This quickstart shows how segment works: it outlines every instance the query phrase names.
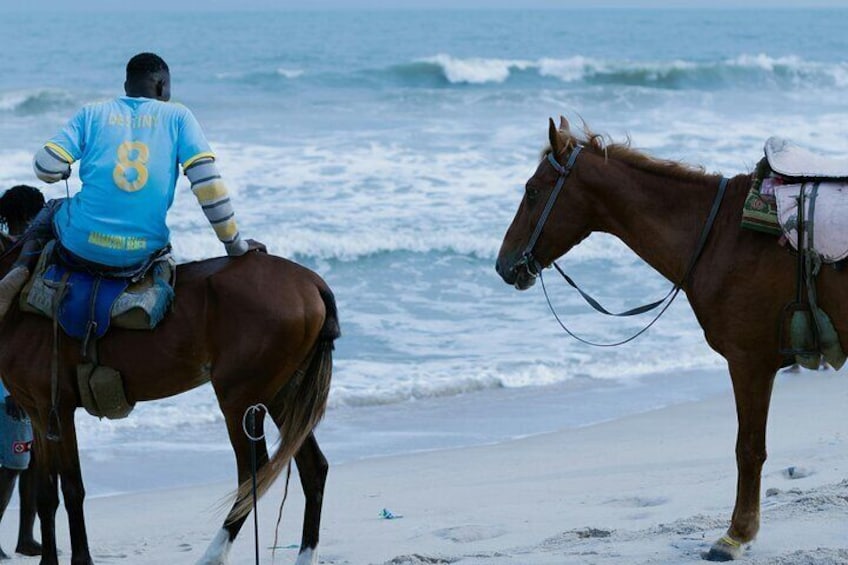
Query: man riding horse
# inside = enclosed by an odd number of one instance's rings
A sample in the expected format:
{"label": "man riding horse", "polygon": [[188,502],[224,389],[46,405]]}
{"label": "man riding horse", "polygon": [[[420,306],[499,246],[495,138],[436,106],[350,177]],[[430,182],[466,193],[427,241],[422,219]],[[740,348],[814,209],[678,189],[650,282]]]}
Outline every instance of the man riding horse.
{"label": "man riding horse", "polygon": [[[126,415],[135,403],[167,398],[210,382],[225,422],[236,461],[238,487],[229,513],[199,563],[223,565],[252,507],[251,502],[263,494],[294,459],[304,492],[304,521],[297,565],[316,565],[322,503],[328,465],[312,432],[325,413],[331,380],[333,343],[340,335],[336,303],[330,288],[317,273],[285,259],[261,252],[265,246],[239,237],[231,203],[199,124],[185,107],[165,102],[171,97],[168,67],[158,56],[142,52],[127,63],[126,97],[84,107],[34,158],[37,176],[52,183],[69,177],[72,162],[80,160],[81,191],[72,198],[52,201],[42,209],[23,243],[7,250],[0,260],[0,372],[11,395],[31,418],[39,467],[37,486],[43,565],[59,565],[55,518],[61,485],[71,544],[71,563],[92,565],[83,508],[85,496],[74,415],[90,395],[99,413]],[[121,291],[167,250],[169,235],[165,220],[181,164],[206,215],[230,256],[177,265],[172,292],[160,292],[169,300],[175,294],[180,296],[163,320],[140,331],[101,324],[100,314],[112,314],[111,294],[101,301],[104,287]],[[47,298],[54,320],[34,315],[14,298],[32,272],[42,245],[55,236],[53,263],[43,260],[27,294],[27,306],[35,303],[36,287],[56,291]],[[261,406],[255,422],[261,431],[266,417],[279,432],[278,448],[269,454],[263,434],[255,441],[244,434],[244,414]],[[83,352],[77,335],[61,324],[78,322],[80,303],[84,311]],[[155,291],[158,284],[159,263],[152,266]]]}
{"label": "man riding horse", "polygon": [[219,174],[213,154],[198,122],[185,106],[170,103],[170,77],[168,65],[154,53],[141,53],[131,58],[126,67],[125,96],[84,106],[59,133],[47,142],[35,155],[34,171],[41,180],[52,183],[69,178],[73,162],[80,160],[81,190],[71,198],[51,201],[36,218],[27,234],[23,250],[13,269],[0,281],[0,319],[5,315],[16,296],[28,279],[41,249],[47,240],[56,238],[62,259],[98,273],[130,272],[144,267],[150,260],[168,248],[170,232],[166,224],[166,215],[173,202],[180,164],[206,216],[230,256],[242,255],[251,249],[262,249],[262,245],[240,237],[227,189]]}

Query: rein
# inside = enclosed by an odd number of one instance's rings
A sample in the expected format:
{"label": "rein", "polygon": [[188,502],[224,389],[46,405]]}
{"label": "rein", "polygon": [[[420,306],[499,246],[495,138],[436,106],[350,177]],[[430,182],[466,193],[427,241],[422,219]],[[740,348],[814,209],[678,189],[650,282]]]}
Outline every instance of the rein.
{"label": "rein", "polygon": [[729,180],[722,177],[710,211],[686,270],[680,280],[674,284],[664,297],[659,300],[618,313],[610,312],[574,282],[555,261],[551,263],[566,282],[578,292],[585,301],[597,311],[607,316],[624,317],[645,313],[663,305],[661,309],[649,323],[629,338],[613,343],[597,343],[582,338],[572,332],[563,322],[555,310],[549,296],[542,274],[543,268],[541,264],[533,255],[533,250],[567,178],[571,172],[582,147],[578,145],[574,147],[565,166],[559,164],[553,154],[549,153],[547,158],[559,176],[521,258],[513,268],[526,267],[529,274],[540,279],[548,306],[560,326],[568,335],[585,344],[600,347],[613,347],[628,343],[647,331],[666,311],[677,296],[690,276],[703,251],[724,197]]}
{"label": "rein", "polygon": [[259,403],[248,407],[243,415],[242,424],[243,430],[250,443],[250,452],[251,470],[254,523],[254,539],[255,561],[256,565],[260,564],[259,555],[259,531],[257,505],[257,464],[256,443],[264,439],[265,435],[263,430],[257,430],[257,426],[256,417],[257,413],[268,413],[267,407],[263,404]]}

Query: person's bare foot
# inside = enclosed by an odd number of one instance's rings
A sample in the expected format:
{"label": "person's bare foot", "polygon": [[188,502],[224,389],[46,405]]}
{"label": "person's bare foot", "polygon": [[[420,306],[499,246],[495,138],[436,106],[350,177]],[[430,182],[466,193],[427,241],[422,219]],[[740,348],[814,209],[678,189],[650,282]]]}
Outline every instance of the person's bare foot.
{"label": "person's bare foot", "polygon": [[0,320],[4,317],[7,312],[20,291],[29,279],[30,273],[26,267],[18,266],[9,271],[0,281]]}

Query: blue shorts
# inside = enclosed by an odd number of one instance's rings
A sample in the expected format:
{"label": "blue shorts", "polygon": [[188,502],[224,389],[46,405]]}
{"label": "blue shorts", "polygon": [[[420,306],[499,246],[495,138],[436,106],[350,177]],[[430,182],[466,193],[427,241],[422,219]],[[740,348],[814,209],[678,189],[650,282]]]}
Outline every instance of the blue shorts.
{"label": "blue shorts", "polygon": [[30,461],[33,437],[33,433],[30,420],[25,418],[19,420],[11,417],[6,412],[6,406],[4,401],[0,401],[0,466],[16,470],[24,470],[28,468]]}

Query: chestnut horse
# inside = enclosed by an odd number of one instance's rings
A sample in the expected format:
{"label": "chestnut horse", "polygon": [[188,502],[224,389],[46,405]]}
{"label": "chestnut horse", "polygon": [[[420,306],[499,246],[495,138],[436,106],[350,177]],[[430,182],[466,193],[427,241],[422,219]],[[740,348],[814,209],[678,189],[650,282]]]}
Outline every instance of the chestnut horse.
{"label": "chestnut horse", "polygon": [[[766,424],[775,371],[792,362],[779,352],[783,307],[794,300],[796,280],[796,259],[793,253],[776,244],[775,238],[740,227],[742,207],[752,180],[752,174],[734,176],[726,185],[726,192],[695,268],[688,269],[723,179],[675,162],[655,159],[624,144],[605,143],[602,137],[587,130],[580,136],[572,134],[563,118],[559,130],[551,120],[549,131],[550,149],[526,185],[526,191],[500,248],[496,269],[505,282],[521,290],[531,287],[537,273],[594,232],[612,233],[667,279],[681,284],[709,345],[726,359],[732,382],[738,420],[736,451],[738,475],[735,505],[728,532],[713,544],[705,558],[719,561],[737,559],[759,531],[761,470],[766,457]],[[848,350],[848,297],[845,274],[824,268],[817,277],[819,305],[829,314],[841,338],[842,349]],[[556,183],[576,152],[576,157],[534,245],[528,245]]]}
{"label": "chestnut horse", "polygon": [[[312,432],[324,413],[330,384],[333,342],[339,333],[335,301],[326,283],[312,271],[286,260],[255,251],[241,257],[212,259],[178,266],[174,307],[154,331],[111,329],[98,343],[99,362],[122,373],[127,398],[131,403],[170,397],[211,381],[221,409],[236,458],[239,489],[226,520],[199,563],[225,564],[233,541],[251,510],[251,444],[242,426],[247,408],[262,403],[280,432],[280,447],[270,458],[264,439],[256,443],[258,494],[263,493],[294,457],[306,499],[301,546],[296,565],[317,564],[317,546],[324,485],[328,466]],[[80,344],[60,334],[58,341],[58,423],[61,434],[58,442],[46,438],[51,416],[52,323],[45,318],[21,312],[15,305],[0,324],[0,371],[12,395],[32,418],[39,464],[38,507],[43,545],[42,565],[58,564],[55,531],[59,481],[69,521],[73,565],[92,564],[83,515],[84,492],[73,415],[80,403],[74,367],[81,362]],[[13,256],[0,261],[0,274],[7,272]],[[257,426],[261,430],[264,413],[259,412]]]}

